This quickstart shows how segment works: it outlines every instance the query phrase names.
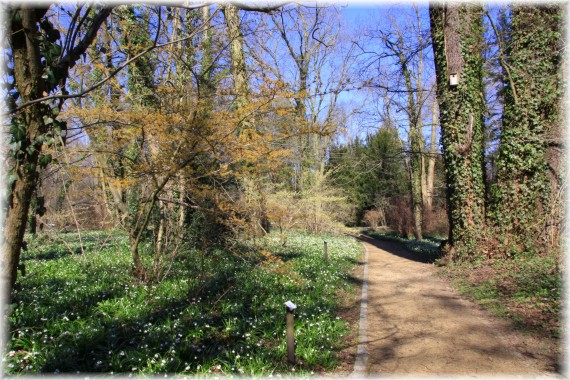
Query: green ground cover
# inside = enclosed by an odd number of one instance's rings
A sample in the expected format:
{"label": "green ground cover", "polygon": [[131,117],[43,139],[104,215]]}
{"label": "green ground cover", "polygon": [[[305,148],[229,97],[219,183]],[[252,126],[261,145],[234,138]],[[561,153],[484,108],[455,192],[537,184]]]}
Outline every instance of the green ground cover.
{"label": "green ground cover", "polygon": [[464,295],[473,299],[498,316],[510,319],[518,329],[550,339],[559,339],[562,335],[562,289],[563,279],[559,260],[555,255],[533,256],[522,255],[508,259],[485,259],[469,263],[463,263],[443,268],[443,274],[452,280],[453,285]]}
{"label": "green ground cover", "polygon": [[[337,355],[344,347],[344,339],[350,332],[348,323],[337,316],[340,301],[339,292],[355,292],[358,282],[350,275],[362,252],[360,244],[352,238],[343,236],[316,236],[294,233],[288,235],[286,248],[280,245],[279,236],[271,234],[262,242],[261,249],[245,247],[239,255],[220,250],[213,250],[204,255],[203,267],[199,252],[188,252],[173,263],[167,278],[158,284],[149,285],[138,283],[129,274],[131,264],[126,235],[116,232],[88,232],[81,236],[83,251],[76,234],[40,234],[28,240],[29,250],[23,254],[27,275],[19,280],[14,296],[9,328],[10,340],[4,363],[7,374],[99,372],[146,374],[169,373],[208,375],[261,375],[309,373],[318,370],[329,370],[338,365]],[[290,299],[299,306],[296,312],[297,366],[286,364],[284,303]],[[323,238],[328,240],[329,263],[323,263]]]}
{"label": "green ground cover", "polygon": [[384,232],[378,231],[369,230],[365,231],[367,235],[380,240],[386,240],[398,242],[411,252],[415,253],[419,257],[427,262],[433,262],[441,256],[440,244],[445,240],[445,238],[434,236],[424,236],[424,239],[419,241],[412,239],[405,238],[394,232],[388,231]]}

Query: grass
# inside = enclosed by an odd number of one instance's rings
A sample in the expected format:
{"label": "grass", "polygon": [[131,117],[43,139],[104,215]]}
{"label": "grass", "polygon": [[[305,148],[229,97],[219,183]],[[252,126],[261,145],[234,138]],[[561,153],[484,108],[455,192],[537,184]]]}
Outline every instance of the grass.
{"label": "grass", "polygon": [[484,259],[469,263],[463,263],[443,268],[444,275],[451,279],[454,285],[464,295],[474,299],[496,315],[510,319],[518,329],[543,337],[551,339],[559,339],[562,333],[561,328],[561,310],[562,274],[558,259],[554,254],[540,256],[532,256],[520,255],[510,259]]}
{"label": "grass", "polygon": [[[171,373],[197,375],[235,375],[312,374],[316,369],[333,370],[339,363],[337,355],[343,348],[343,339],[351,332],[348,323],[337,316],[340,301],[339,291],[354,292],[357,288],[350,273],[361,254],[361,247],[353,238],[338,236],[323,237],[290,233],[287,247],[281,247],[278,236],[270,234],[264,241],[261,251],[250,248],[238,256],[222,250],[207,252],[202,276],[199,252],[188,252],[174,263],[168,278],[157,284],[147,285],[136,282],[129,274],[131,265],[126,236],[117,232],[91,232],[82,234],[83,252],[75,234],[42,234],[28,240],[29,250],[23,254],[27,275],[18,281],[11,312],[9,331],[11,338],[4,363],[7,374],[102,372],[142,374]],[[298,364],[293,366],[286,364],[284,301],[296,302],[296,349]],[[328,240],[329,263],[324,263],[322,257],[323,238]]]}

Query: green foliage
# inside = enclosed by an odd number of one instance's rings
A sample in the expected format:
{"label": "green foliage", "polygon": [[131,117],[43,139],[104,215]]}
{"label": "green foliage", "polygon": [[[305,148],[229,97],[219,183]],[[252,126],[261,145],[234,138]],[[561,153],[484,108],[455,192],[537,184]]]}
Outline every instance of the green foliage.
{"label": "green foliage", "polygon": [[492,188],[490,218],[495,228],[495,234],[501,236],[506,244],[496,248],[506,254],[514,246],[521,251],[542,252],[545,246],[557,246],[559,242],[547,235],[550,228],[560,229],[561,207],[556,201],[558,196],[557,192],[563,185],[558,177],[560,159],[556,151],[561,138],[561,124],[560,103],[563,92],[561,67],[562,53],[560,49],[563,14],[560,6],[512,6],[506,50],[508,57],[509,70],[505,77],[505,100],[499,154],[496,163],[496,182]]}
{"label": "green foliage", "polygon": [[511,319],[519,328],[546,336],[559,338],[561,333],[561,296],[563,280],[559,260],[555,255],[545,256],[521,255],[513,258],[494,260],[481,260],[475,263],[458,265],[445,268],[445,274],[452,278],[463,294],[475,299],[481,304],[499,316]]}
{"label": "green foliage", "polygon": [[[56,120],[59,113],[59,106],[52,102],[52,104],[43,104],[35,106],[38,118],[35,114],[36,124],[31,127],[29,117],[19,114],[10,118],[8,143],[10,154],[16,165],[9,168],[10,172],[7,183],[10,190],[18,177],[18,168],[21,164],[25,172],[31,173],[35,172],[37,168],[44,169],[51,163],[56,162],[51,154],[41,154],[42,149],[56,146],[61,141],[66,139],[62,136],[67,127],[66,121]],[[42,61],[43,72],[41,79],[45,81],[50,88],[55,88],[61,79],[53,68],[60,56],[62,48],[59,44],[60,38],[60,33],[47,18],[42,18],[39,23],[40,33],[36,37]],[[19,93],[15,79],[7,84],[13,100],[19,98],[23,95]]]}
{"label": "green foliage", "polygon": [[55,88],[61,79],[61,73],[56,73],[53,68],[57,62],[62,52],[62,46],[58,42],[60,39],[60,33],[48,18],[42,18],[39,24],[41,32],[40,36],[37,37],[39,42],[40,51],[43,58],[45,60],[44,65],[44,73],[42,76],[50,85],[50,87]]}
{"label": "green foliage", "polygon": [[375,134],[367,136],[364,142],[357,138],[354,142],[332,147],[328,166],[334,184],[342,189],[347,193],[349,202],[356,206],[354,219],[350,223],[354,225],[359,225],[366,210],[371,209],[376,206],[378,200],[407,194],[407,175],[404,165],[404,157],[401,151],[402,143],[398,136],[396,129],[386,126],[379,129]]}
{"label": "green foliage", "polygon": [[[437,74],[438,99],[440,106],[441,139],[443,148],[448,196],[448,210],[450,225],[450,242],[454,249],[454,258],[467,259],[475,251],[485,220],[484,148],[483,115],[485,109],[482,80],[483,71],[482,60],[483,32],[481,7],[469,5],[450,5],[445,7],[436,6],[430,8],[431,30]],[[449,67],[448,52],[449,46],[445,46],[445,41],[453,36],[462,48],[453,58],[456,68]],[[461,69],[459,85],[454,87],[449,85],[449,77],[453,70]],[[453,25],[446,19],[452,12],[457,15]]]}
{"label": "green foliage", "polygon": [[[343,339],[350,333],[348,324],[336,316],[340,292],[354,291],[355,282],[350,273],[361,253],[360,243],[349,237],[289,234],[287,248],[281,247],[279,236],[270,234],[264,242],[264,251],[256,253],[245,244],[239,254],[215,249],[206,255],[202,272],[198,251],[188,251],[174,263],[167,277],[161,283],[148,286],[135,281],[129,274],[131,264],[127,237],[122,233],[91,232],[82,234],[83,254],[75,234],[39,234],[29,240],[29,249],[24,258],[28,275],[19,280],[10,317],[10,340],[5,361],[8,374],[76,372],[103,372],[145,374],[172,373],[207,375],[270,375],[276,373],[310,373],[318,368],[332,369],[339,364],[335,354],[343,348]],[[288,299],[297,304],[296,326],[298,366],[288,366],[286,362],[284,303]],[[323,238],[328,240],[329,263],[325,264],[322,257]]]}
{"label": "green foliage", "polygon": [[393,232],[389,232],[367,231],[366,234],[380,240],[385,240],[398,242],[411,252],[417,255],[418,259],[427,262],[433,262],[440,258],[442,253],[441,252],[440,245],[446,239],[441,237],[424,235],[422,240],[404,238]]}

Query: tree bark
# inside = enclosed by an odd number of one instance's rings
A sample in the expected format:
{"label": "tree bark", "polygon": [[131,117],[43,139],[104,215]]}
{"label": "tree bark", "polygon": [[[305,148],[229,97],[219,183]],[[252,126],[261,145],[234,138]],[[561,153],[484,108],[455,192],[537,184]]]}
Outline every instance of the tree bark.
{"label": "tree bark", "polygon": [[[14,116],[13,124],[18,128],[24,130],[24,137],[20,140],[21,148],[17,154],[14,171],[17,178],[12,186],[8,204],[3,245],[4,261],[2,267],[2,275],[3,289],[11,290],[17,278],[17,269],[32,196],[37,183],[38,176],[36,169],[41,151],[42,144],[36,141],[36,137],[46,132],[46,126],[42,118],[50,108],[40,104],[34,104]],[[11,44],[14,66],[14,78],[21,102],[26,102],[42,96],[46,91],[46,85],[42,78],[43,72],[39,43],[40,34],[37,24],[39,20],[48,9],[41,10],[22,7],[11,17]]]}
{"label": "tree bark", "polygon": [[[430,19],[437,80],[437,95],[439,102],[442,144],[446,175],[449,220],[450,230],[448,241],[451,259],[467,259],[475,251],[477,242],[485,222],[484,146],[483,119],[484,104],[482,78],[482,56],[483,38],[482,11],[479,6],[459,4],[446,3],[430,4]],[[452,86],[449,80],[451,74],[459,75],[459,85]]]}
{"label": "tree bark", "polygon": [[243,49],[243,35],[241,31],[240,24],[239,9],[230,2],[223,7],[223,12],[225,17],[230,43],[230,48],[231,70],[234,83],[234,87],[236,94],[236,107],[239,108],[244,107],[247,103],[248,86],[246,74],[246,67]]}
{"label": "tree bark", "polygon": [[496,172],[497,181],[491,192],[492,198],[490,216],[498,234],[509,242],[502,247],[505,254],[510,255],[523,251],[537,253],[549,248],[559,246],[562,220],[562,177],[560,167],[563,151],[561,103],[563,92],[562,64],[563,60],[563,10],[557,5],[531,6],[521,5],[512,7],[511,28],[502,62],[505,75],[505,90],[503,120]]}
{"label": "tree bark", "polygon": [[435,169],[437,149],[436,138],[437,129],[438,121],[438,113],[437,100],[434,100],[432,111],[432,123],[431,128],[430,143],[429,154],[427,158],[427,170],[425,184],[425,189],[424,206],[427,211],[432,211],[433,207],[434,188],[435,176]]}
{"label": "tree bark", "polygon": [[423,140],[421,122],[419,116],[418,104],[415,102],[410,72],[409,72],[402,55],[401,57],[402,70],[408,91],[408,118],[410,123],[409,138],[408,137],[410,152],[410,178],[412,202],[412,213],[415,239],[420,241],[423,237],[422,227],[423,217],[423,191],[422,182],[423,160]]}
{"label": "tree bark", "polygon": [[[204,108],[208,113],[212,107],[212,97],[215,91],[214,83],[212,83],[213,64],[212,49],[212,35],[210,17],[210,6],[205,6],[201,8],[201,15],[202,21],[206,26],[202,36],[201,45],[200,43],[202,53],[201,64],[201,68],[199,73],[198,88],[198,96],[205,101]],[[232,65],[235,61],[237,67],[232,68],[232,75],[238,75],[238,84],[241,91],[247,92],[247,84],[245,72],[246,67],[243,52],[243,37],[239,29],[239,17],[237,21],[233,19],[231,21],[232,27],[234,27],[233,23],[237,22],[238,32],[237,40],[234,44],[234,52],[230,41],[230,47],[231,59]],[[238,13],[231,13],[230,17],[238,17]],[[243,97],[239,99],[238,103],[244,101]],[[236,31],[232,29],[229,33],[235,33]],[[238,104],[240,107],[246,104]]]}
{"label": "tree bark", "polygon": [[[27,106],[12,114],[12,136],[19,147],[15,154],[12,174],[16,177],[10,188],[5,226],[5,232],[2,244],[3,252],[2,279],[3,290],[10,292],[17,279],[17,271],[32,195],[37,184],[37,168],[42,148],[44,135],[50,130],[49,118],[54,118],[51,106],[37,102]],[[51,68],[56,80],[44,79],[45,69],[42,61],[44,58],[40,50],[41,36],[38,26],[41,19],[47,12],[49,8],[30,8],[22,6],[8,12],[11,21],[9,36],[12,58],[15,88],[19,94],[19,104],[27,104],[43,97],[59,86],[63,91],[69,70],[87,49],[104,21],[111,12],[111,8],[105,8],[93,17],[83,37],[75,46],[71,46],[64,57],[53,63]],[[62,103],[52,108],[58,110]]]}
{"label": "tree bark", "polygon": [[408,65],[408,59],[405,54],[403,37],[401,33],[398,33],[398,42],[396,46],[387,39],[385,41],[386,45],[390,48],[399,59],[400,69],[404,79],[407,92],[407,114],[409,127],[408,136],[408,141],[410,153],[410,189],[414,235],[416,240],[421,240],[423,236],[422,226],[423,222],[423,201],[424,195],[423,180],[425,176],[424,171],[424,161],[423,157],[424,145],[424,141],[422,133],[421,110],[421,105],[419,100],[421,95],[421,80],[423,60],[421,53],[418,57],[419,62],[417,90],[414,90],[414,86],[412,80],[412,74]]}

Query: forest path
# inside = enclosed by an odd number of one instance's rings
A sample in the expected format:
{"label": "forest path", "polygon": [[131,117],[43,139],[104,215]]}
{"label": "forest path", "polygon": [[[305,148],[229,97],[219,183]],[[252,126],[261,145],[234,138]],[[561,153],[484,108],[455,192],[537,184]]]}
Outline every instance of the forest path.
{"label": "forest path", "polygon": [[436,275],[437,268],[430,264],[414,261],[415,256],[396,243],[362,237],[361,240],[367,250],[368,260],[367,302],[363,303],[368,318],[360,324],[367,327],[364,333],[362,327],[360,339],[365,341],[359,347],[359,356],[355,365],[354,376],[418,375],[422,376],[437,375],[502,376],[507,375],[530,376],[560,376],[553,372],[552,361],[542,355],[540,344],[508,328],[508,322],[493,318],[479,306],[461,297],[442,279]]}

